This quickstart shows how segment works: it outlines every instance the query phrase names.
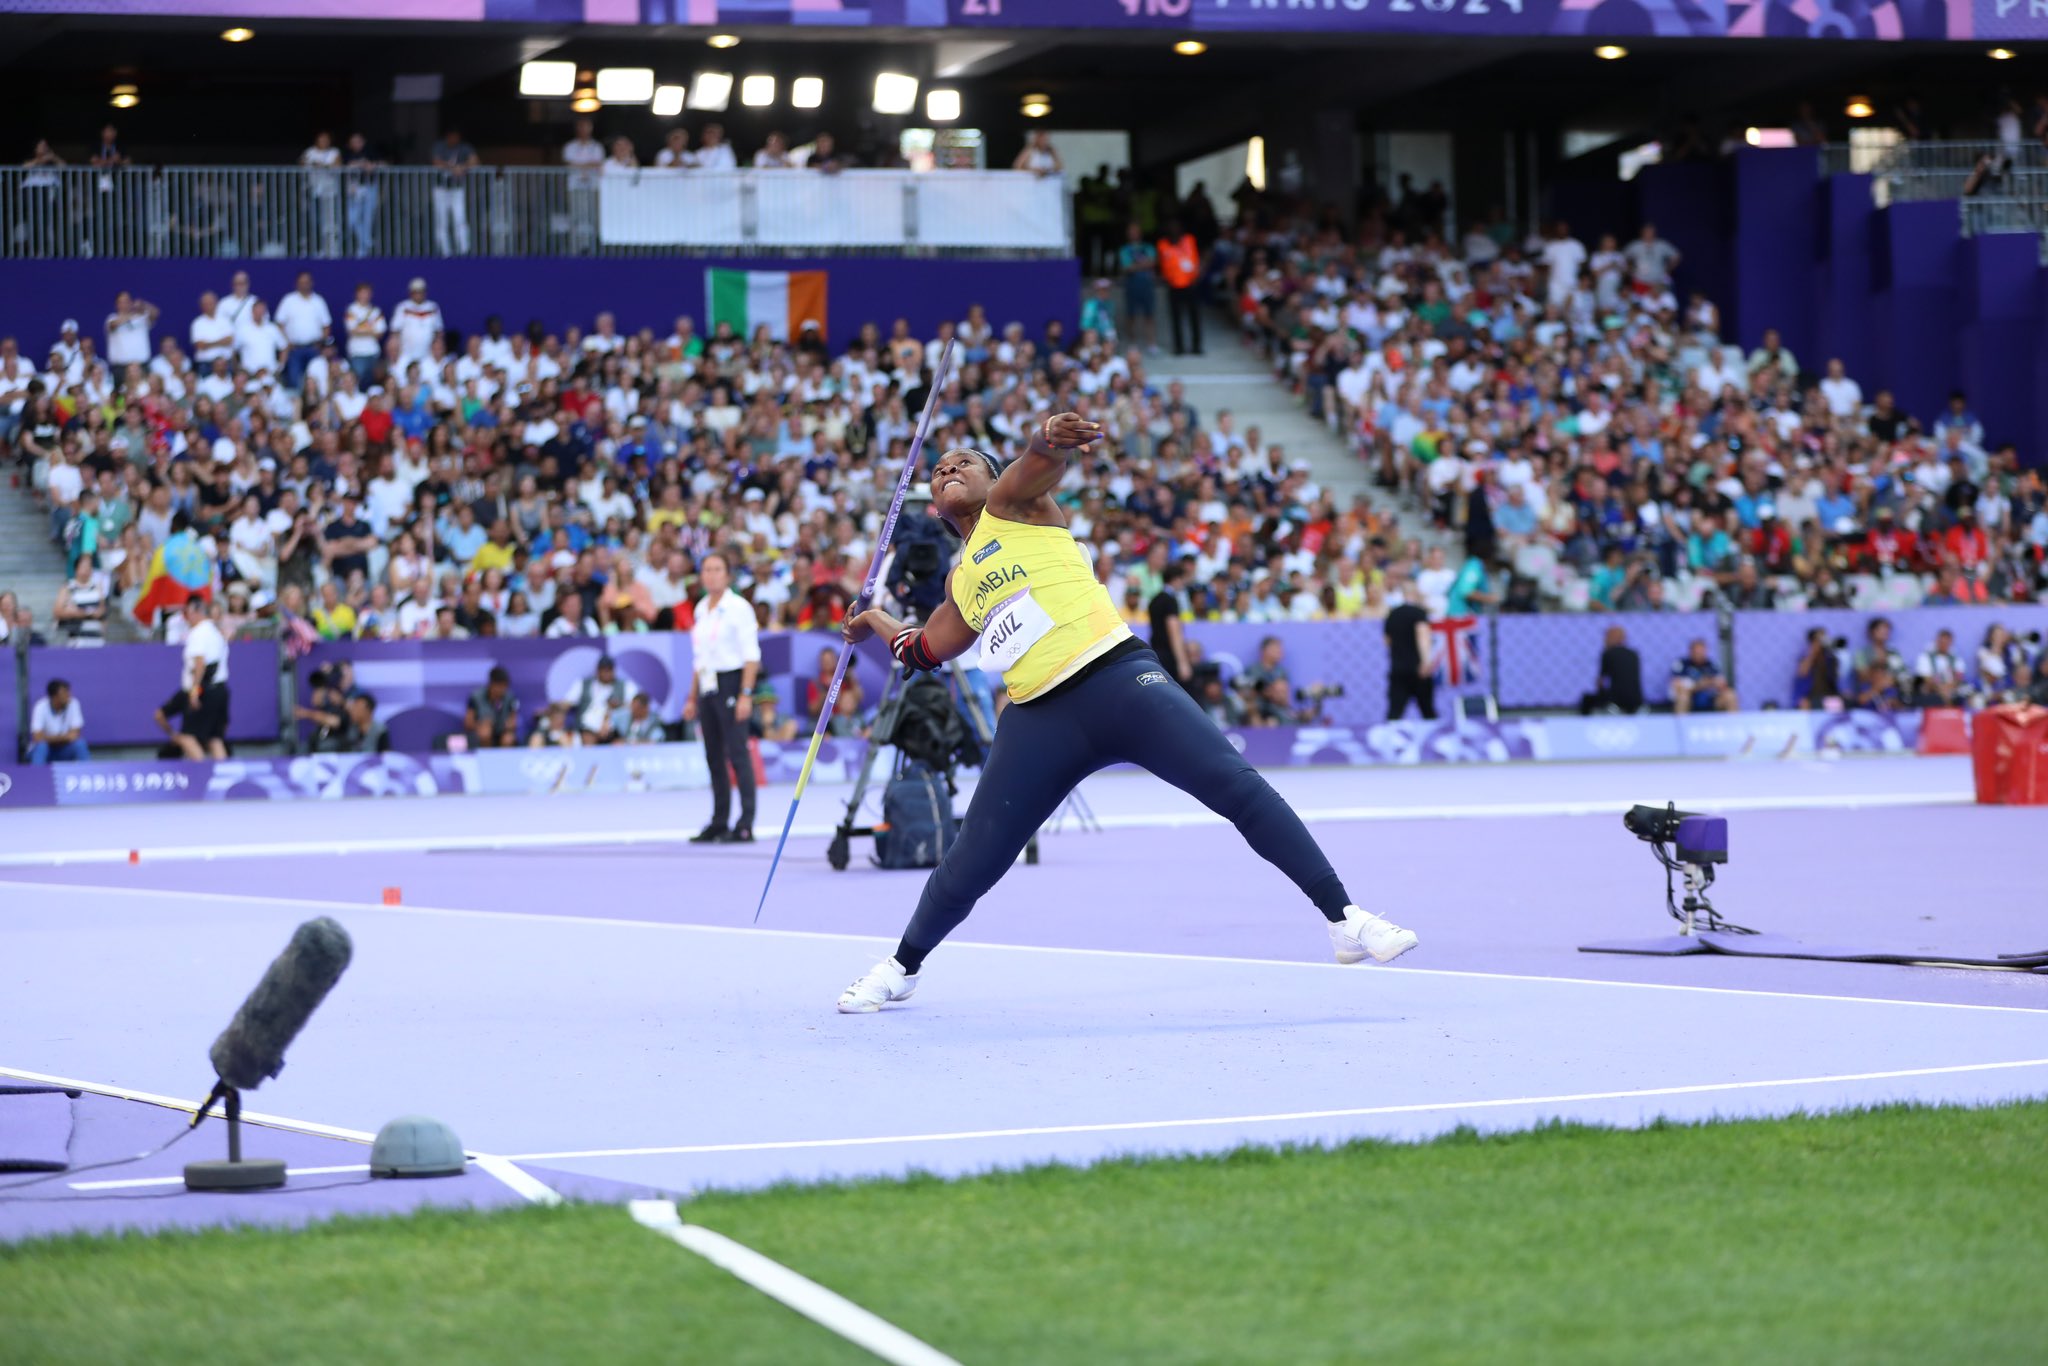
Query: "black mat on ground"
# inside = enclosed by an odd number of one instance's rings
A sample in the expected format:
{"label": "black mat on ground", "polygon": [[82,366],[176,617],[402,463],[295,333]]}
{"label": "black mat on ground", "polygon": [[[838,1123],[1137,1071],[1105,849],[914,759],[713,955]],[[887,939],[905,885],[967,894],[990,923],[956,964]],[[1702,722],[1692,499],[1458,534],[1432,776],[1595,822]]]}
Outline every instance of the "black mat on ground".
{"label": "black mat on ground", "polygon": [[74,1098],[59,1088],[11,1086],[0,1088],[0,1172],[46,1172],[66,1170],[70,1164],[70,1152],[74,1123]]}
{"label": "black mat on ground", "polygon": [[1772,933],[1742,935],[1704,930],[1695,936],[1670,935],[1647,939],[1606,941],[1579,946],[1582,952],[1669,956],[1711,953],[1749,957],[2040,972],[2048,976],[2048,950],[1986,957],[1971,955],[1949,955],[1929,950],[1908,951],[1809,944]]}

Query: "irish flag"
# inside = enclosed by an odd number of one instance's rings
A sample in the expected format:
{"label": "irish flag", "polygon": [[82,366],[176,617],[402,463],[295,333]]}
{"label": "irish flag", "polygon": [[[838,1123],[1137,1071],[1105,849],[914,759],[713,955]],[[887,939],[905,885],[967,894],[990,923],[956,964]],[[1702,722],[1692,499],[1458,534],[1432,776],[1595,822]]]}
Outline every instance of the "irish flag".
{"label": "irish flag", "polygon": [[790,341],[799,338],[804,322],[815,322],[821,335],[827,335],[827,271],[773,271],[706,269],[706,291],[710,327],[729,322],[738,336],[747,338],[764,323],[775,340]]}

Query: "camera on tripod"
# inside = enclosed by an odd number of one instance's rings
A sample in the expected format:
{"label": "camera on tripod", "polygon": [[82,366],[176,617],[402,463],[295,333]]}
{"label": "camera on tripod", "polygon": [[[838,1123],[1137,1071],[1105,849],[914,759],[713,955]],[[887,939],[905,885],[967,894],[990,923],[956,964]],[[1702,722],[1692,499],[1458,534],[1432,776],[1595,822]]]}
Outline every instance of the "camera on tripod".
{"label": "camera on tripod", "polygon": [[1345,694],[1345,686],[1341,684],[1318,683],[1294,690],[1297,703],[1318,702],[1332,698],[1343,698]]}

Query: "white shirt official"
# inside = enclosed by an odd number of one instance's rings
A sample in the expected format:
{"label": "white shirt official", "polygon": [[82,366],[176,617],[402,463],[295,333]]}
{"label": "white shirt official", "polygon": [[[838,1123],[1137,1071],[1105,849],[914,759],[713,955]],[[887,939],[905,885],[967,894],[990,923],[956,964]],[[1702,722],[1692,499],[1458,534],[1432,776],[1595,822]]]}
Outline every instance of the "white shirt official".
{"label": "white shirt official", "polygon": [[699,695],[716,692],[719,674],[740,669],[747,663],[758,664],[761,658],[757,620],[752,605],[728,588],[713,607],[708,596],[698,602],[691,632],[693,666]]}
{"label": "white shirt official", "polygon": [[183,644],[184,671],[181,682],[188,687],[193,679],[195,660],[212,670],[212,683],[222,685],[228,682],[228,653],[226,640],[220,628],[209,619],[203,618],[189,629]]}

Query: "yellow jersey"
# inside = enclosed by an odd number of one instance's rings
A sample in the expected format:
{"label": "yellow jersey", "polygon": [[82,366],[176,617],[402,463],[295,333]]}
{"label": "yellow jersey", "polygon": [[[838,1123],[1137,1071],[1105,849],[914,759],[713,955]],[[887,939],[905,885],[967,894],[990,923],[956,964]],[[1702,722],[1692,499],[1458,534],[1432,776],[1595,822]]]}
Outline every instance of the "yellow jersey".
{"label": "yellow jersey", "polygon": [[985,509],[961,551],[949,585],[952,601],[970,627],[981,636],[981,668],[1001,673],[1012,701],[1025,702],[1052,689],[1132,636],[1070,530],[1063,526],[1038,526],[1006,520]]}

